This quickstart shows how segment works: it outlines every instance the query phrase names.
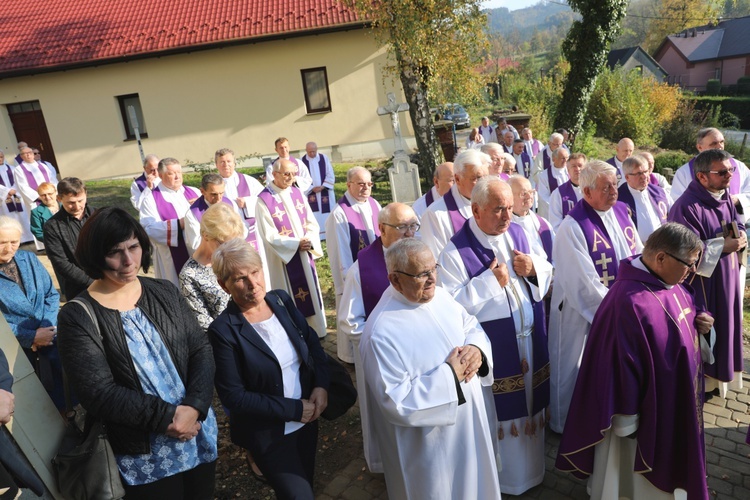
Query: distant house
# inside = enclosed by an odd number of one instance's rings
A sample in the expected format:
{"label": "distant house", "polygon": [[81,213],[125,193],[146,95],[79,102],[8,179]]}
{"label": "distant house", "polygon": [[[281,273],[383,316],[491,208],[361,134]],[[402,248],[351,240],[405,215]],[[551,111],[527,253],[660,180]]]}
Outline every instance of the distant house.
{"label": "distant house", "polygon": [[[376,41],[366,22],[341,0],[139,0],[59,0],[35,3],[31,9],[25,0],[4,0],[0,20],[0,144],[8,159],[15,157],[17,140],[41,147],[43,158],[56,164],[63,175],[88,179],[139,173],[141,166],[130,109],[135,112],[145,152],[199,162],[212,160],[215,149],[230,146],[239,156],[274,155],[274,139],[287,136],[293,153],[303,152],[306,141],[314,141],[337,162],[384,156],[393,151],[393,133],[389,116],[377,116],[377,107],[388,104],[386,94],[393,91],[403,103],[400,84],[382,76],[388,50]],[[408,114],[401,114],[403,131],[409,146],[414,145]]]}
{"label": "distant house", "polygon": [[613,70],[619,65],[626,71],[636,71],[642,74],[651,76],[658,81],[665,81],[668,75],[666,71],[646,52],[639,46],[613,50],[608,53],[607,66]]}
{"label": "distant house", "polygon": [[735,85],[741,76],[750,76],[750,16],[746,17],[721,21],[717,26],[704,26],[687,29],[678,34],[668,36],[657,50],[654,57],[669,74],[668,81],[690,90],[703,91],[709,79],[719,79],[722,85]]}

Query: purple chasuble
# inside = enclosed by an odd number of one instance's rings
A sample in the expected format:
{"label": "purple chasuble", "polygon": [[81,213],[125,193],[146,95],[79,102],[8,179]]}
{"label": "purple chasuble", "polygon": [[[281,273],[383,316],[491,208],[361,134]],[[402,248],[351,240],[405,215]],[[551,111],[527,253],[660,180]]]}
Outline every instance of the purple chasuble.
{"label": "purple chasuble", "polygon": [[614,167],[616,171],[616,175],[618,182],[622,179],[622,175],[615,161],[615,157],[613,157],[605,161],[607,163]]}
{"label": "purple chasuble", "polygon": [[552,169],[556,167],[552,166],[551,166],[550,167],[546,169],[549,186],[549,190],[550,194],[555,191],[558,187],[559,185],[557,180],[552,173]]}
{"label": "purple chasuble", "polygon": [[[730,195],[735,195],[740,194],[740,183],[739,166],[737,162],[733,157],[729,159],[731,165],[735,170],[730,181],[728,190]],[[691,180],[695,179],[694,169],[693,168],[694,162],[696,157],[693,157],[688,163],[690,171]]]}
{"label": "purple chasuble", "polygon": [[[657,185],[649,184],[647,186],[648,195],[655,212],[659,218],[661,224],[667,223],[668,209],[668,203],[667,196],[664,190]],[[624,203],[629,207],[632,214],[632,220],[636,227],[638,226],[636,204],[634,198],[628,187],[628,183],[623,183],[618,189],[618,200]]]}
{"label": "purple chasuble", "polygon": [[[696,301],[699,306],[711,312],[715,320],[714,327],[717,334],[714,347],[715,364],[704,366],[706,375],[727,382],[733,379],[735,371],[743,371],[742,336],[742,302],[743,296],[739,286],[740,278],[740,267],[737,252],[722,253],[712,275],[708,278],[695,274],[689,275],[687,279],[695,290]],[[696,180],[693,180],[682,195],[676,200],[669,214],[669,220],[683,224],[695,232],[703,242],[722,236],[722,221],[729,223],[736,221],[741,232],[745,232],[745,227],[737,219],[736,210],[727,193],[718,201]]]}
{"label": "purple chasuble", "polygon": [[425,196],[426,207],[429,207],[435,201],[432,189],[429,189]]}
{"label": "purple chasuble", "polygon": [[[20,201],[18,202],[13,201],[13,198],[19,196],[14,194],[14,197],[11,197],[11,201],[5,202],[9,212],[23,212],[23,205]],[[3,186],[12,188],[14,186],[15,182],[14,176],[12,171],[12,167],[6,164],[3,165],[6,167],[6,172],[8,175],[8,179],[11,186],[6,186],[1,176],[0,177],[0,182]]]}
{"label": "purple chasuble", "polygon": [[[352,208],[351,204],[345,195],[337,202],[341,206],[347,220],[350,234],[350,239],[349,244],[353,262],[357,260],[357,256],[359,252],[370,244],[366,228],[363,219],[363,215],[357,212]],[[371,214],[375,237],[379,237],[380,233],[377,222],[378,212],[377,202],[372,197],[368,197],[368,203],[371,210]]]}
{"label": "purple chasuble", "polygon": [[[493,372],[494,380],[492,388],[499,422],[529,416],[527,407],[523,368],[519,354],[514,319],[510,317],[480,323],[491,341],[494,364]],[[534,325],[532,333],[534,374],[533,375],[533,395],[532,416],[549,406],[549,381],[550,371],[544,303],[534,301],[528,285],[524,279],[518,280],[526,286],[534,313]],[[467,222],[451,239],[458,251],[470,280],[484,272],[495,257],[493,250],[485,248],[478,240]],[[523,228],[515,223],[511,223],[508,230],[515,249],[525,254],[529,254],[529,244]]]}
{"label": "purple chasuble", "polygon": [[366,320],[379,301],[383,294],[390,284],[386,267],[384,255],[384,250],[380,236],[374,242],[359,253],[358,264],[359,265],[361,289],[365,311],[365,318]]}
{"label": "purple chasuble", "polygon": [[[19,165],[23,171],[29,185],[34,189],[38,189],[38,184],[34,176],[25,166],[24,162],[18,162]],[[37,163],[38,167],[44,178],[46,182],[50,182],[49,174],[47,172],[47,167],[41,163]]]}
{"label": "purple chasuble", "polygon": [[614,415],[639,415],[638,428],[634,437],[637,447],[632,471],[641,474],[658,489],[671,493],[677,488],[685,489],[689,499],[708,499],[703,432],[703,379],[698,335],[694,327],[696,308],[690,288],[678,284],[669,290],[656,276],[633,266],[632,257],[622,260],[616,281],[605,296],[594,317],[584,352],[557,458],[556,467],[584,479],[593,472],[595,447],[611,424]]}
{"label": "purple chasuble", "polygon": [[464,225],[467,220],[461,213],[458,208],[455,198],[454,199],[452,188],[443,196],[448,212],[451,222],[453,228],[454,234],[458,232]]}
{"label": "purple chasuble", "polygon": [[[313,212],[330,213],[331,209],[331,201],[328,193],[328,189],[326,187],[320,192],[322,208],[318,203],[317,198],[317,193],[311,192],[308,196],[308,201]],[[320,177],[322,182],[326,179],[326,156],[320,155],[318,165]],[[307,167],[310,170],[309,162],[306,155],[301,160]]]}
{"label": "purple chasuble", "polygon": [[[167,243],[176,271],[179,274],[182,268],[187,261],[189,257],[188,251],[184,240],[183,229],[177,224],[178,229],[177,242],[177,246],[173,247]],[[157,186],[152,191],[154,199],[160,218],[164,221],[180,218],[176,212],[172,204],[165,200],[159,186]],[[187,186],[183,186],[183,195],[188,202],[193,198],[199,197],[199,193]]]}
{"label": "purple chasuble", "polygon": [[518,163],[515,170],[523,175],[528,179],[532,178],[531,177],[531,163],[532,161],[530,156],[524,151],[520,154],[522,164],[520,169]]}
{"label": "purple chasuble", "polygon": [[567,215],[570,210],[577,204],[578,198],[574,189],[572,182],[569,180],[559,186],[558,189],[560,193],[562,206],[562,214],[563,218]]}
{"label": "purple chasuble", "polygon": [[142,192],[146,189],[148,184],[146,179],[145,172],[136,178],[134,180],[140,192]]}
{"label": "purple chasuble", "polygon": [[[304,252],[304,258],[308,259],[313,275],[313,279],[317,280],[316,268],[311,253],[298,251],[286,265],[287,274],[296,306],[306,317],[315,316],[315,310],[313,302],[315,296],[322,307],[322,301],[318,294],[317,290],[311,290],[305,276],[302,260]],[[293,228],[280,196],[276,196],[269,185],[258,196],[266,205],[272,217],[274,223],[280,235],[289,237],[294,235]],[[307,225],[307,216],[304,196],[299,188],[291,186],[289,192],[302,227]]]}
{"label": "purple chasuble", "polygon": [[[610,236],[599,214],[582,198],[569,213],[578,223],[586,240],[591,259],[603,285],[608,288],[617,275],[619,262]],[[630,246],[631,251],[635,251],[635,237],[637,231],[628,214],[627,207],[623,202],[616,202],[612,208],[618,223]]]}

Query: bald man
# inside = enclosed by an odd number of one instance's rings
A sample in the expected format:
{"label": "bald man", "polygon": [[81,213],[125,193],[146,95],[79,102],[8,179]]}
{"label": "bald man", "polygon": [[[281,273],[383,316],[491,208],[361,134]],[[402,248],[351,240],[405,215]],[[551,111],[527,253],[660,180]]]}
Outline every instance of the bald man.
{"label": "bald man", "polygon": [[453,162],[444,162],[435,169],[433,176],[433,187],[425,194],[413,203],[412,207],[417,216],[421,218],[423,214],[429,206],[444,195],[453,185],[454,181]]}
{"label": "bald man", "polygon": [[635,147],[633,141],[628,138],[622,138],[618,143],[616,147],[616,155],[605,162],[615,167],[617,171],[618,186],[626,182],[625,174],[623,170],[622,163],[633,154]]}

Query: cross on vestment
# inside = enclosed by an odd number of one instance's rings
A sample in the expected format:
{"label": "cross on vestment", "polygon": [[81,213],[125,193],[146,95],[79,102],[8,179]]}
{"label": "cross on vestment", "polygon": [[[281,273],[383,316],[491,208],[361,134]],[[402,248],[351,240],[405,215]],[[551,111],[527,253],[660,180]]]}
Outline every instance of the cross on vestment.
{"label": "cross on vestment", "polygon": [[692,312],[691,308],[687,307],[688,308],[682,308],[682,306],[676,294],[672,294],[675,301],[680,312],[679,316],[678,316],[677,320],[678,324],[681,321],[685,320],[687,324],[686,315]]}
{"label": "cross on vestment", "polygon": [[299,298],[302,302],[306,301],[306,297],[311,294],[307,292],[300,287],[297,294],[295,294],[295,298]]}
{"label": "cross on vestment", "polygon": [[281,220],[286,213],[284,210],[282,210],[277,206],[273,215],[271,216],[274,218],[278,218],[276,219]]}
{"label": "cross on vestment", "polygon": [[394,142],[395,148],[394,152],[398,152],[401,151],[401,138],[400,125],[398,113],[409,110],[409,103],[396,103],[396,97],[394,93],[390,92],[387,95],[388,105],[378,107],[377,111],[378,115],[390,115],[394,134]]}
{"label": "cross on vestment", "polygon": [[610,276],[607,270],[608,266],[608,263],[612,262],[612,258],[607,258],[605,253],[601,253],[601,259],[596,261],[593,264],[602,266],[602,275],[600,280],[604,286],[608,288],[609,282],[615,280],[614,276]]}

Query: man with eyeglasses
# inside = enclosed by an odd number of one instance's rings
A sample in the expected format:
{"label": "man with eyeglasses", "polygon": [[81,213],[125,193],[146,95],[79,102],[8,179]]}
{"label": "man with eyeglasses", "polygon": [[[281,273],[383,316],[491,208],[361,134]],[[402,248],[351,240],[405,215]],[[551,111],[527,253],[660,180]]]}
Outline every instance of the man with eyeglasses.
{"label": "man with eyeglasses", "polygon": [[579,178],[583,197],[567,215],[557,230],[553,250],[553,260],[556,264],[554,285],[551,300],[549,328],[549,348],[551,375],[550,428],[560,434],[564,427],[573,390],[578,373],[579,362],[594,315],[617,275],[620,260],[641,252],[643,246],[635,226],[629,216],[627,206],[618,200],[616,169],[603,161],[591,160],[581,172]]}
{"label": "man with eyeglasses", "polygon": [[37,190],[39,185],[43,182],[49,182],[56,186],[58,182],[57,176],[55,170],[49,167],[44,163],[35,160],[33,150],[28,147],[23,147],[20,151],[21,160],[13,171],[18,191],[27,207],[34,208],[40,204]]}
{"label": "man with eyeglasses", "polygon": [[[359,252],[372,243],[380,234],[377,221],[381,206],[371,195],[373,185],[370,172],[362,166],[356,166],[347,171],[347,190],[342,197],[326,222],[327,242],[327,250],[335,289],[337,310],[344,287],[344,279],[348,270],[357,259]],[[339,330],[337,336],[337,352],[340,360],[350,364],[355,361],[351,343],[345,333]]]}
{"label": "man with eyeglasses", "polygon": [[417,238],[404,238],[392,244],[385,255],[389,286],[367,320],[362,337],[360,350],[364,379],[364,390],[360,395],[360,402],[366,400],[369,431],[379,450],[389,498],[469,499],[499,500],[501,496],[498,480],[495,445],[496,438],[490,429],[495,423],[489,420],[483,391],[493,384],[493,348],[477,320],[436,283],[437,265],[430,249]]}
{"label": "man with eyeglasses", "polygon": [[[729,162],[735,171],[727,188],[731,199],[740,218],[741,222],[745,223],[750,212],[750,171],[744,163],[730,156]],[[692,181],[696,178],[694,164],[696,156],[676,171],[672,183],[671,197],[675,200],[682,196]],[[725,150],[725,139],[721,131],[715,128],[705,128],[698,131],[696,147],[699,153],[710,149]]]}
{"label": "man with eyeglasses", "polygon": [[673,202],[670,196],[658,185],[650,183],[648,161],[640,155],[635,155],[629,157],[622,162],[622,168],[626,182],[620,185],[618,189],[618,199],[626,204],[630,210],[631,217],[637,228],[640,237],[643,242],[647,240],[650,234],[667,221],[668,214]]}
{"label": "man with eyeglasses", "polygon": [[571,153],[568,160],[566,167],[569,176],[569,180],[558,187],[550,196],[548,218],[554,230],[557,231],[560,225],[567,214],[577,203],[583,197],[579,181],[580,172],[584,167],[587,161],[586,155],[582,153]]}
{"label": "man with eyeglasses", "polygon": [[628,138],[622,138],[618,143],[616,147],[616,155],[605,161],[617,169],[617,174],[618,184],[621,185],[626,182],[625,173],[623,170],[623,162],[628,158],[632,156],[635,148],[633,141]]}
{"label": "man with eyeglasses", "polygon": [[538,175],[536,181],[536,188],[538,195],[538,213],[544,217],[548,217],[551,194],[562,184],[569,180],[566,165],[570,155],[569,151],[565,148],[559,146],[552,154],[552,161],[551,165]]}
{"label": "man with eyeglasses", "polygon": [[458,154],[454,160],[454,171],[455,183],[448,192],[440,199],[436,201],[425,211],[421,221],[421,238],[437,258],[450,239],[464,224],[472,216],[471,207],[471,192],[477,181],[488,174],[488,169],[491,159],[487,154],[474,150],[465,150]]}
{"label": "man with eyeglasses", "polygon": [[433,174],[433,185],[429,191],[413,203],[412,207],[419,218],[422,216],[428,207],[432,205],[435,201],[440,199],[454,184],[453,162],[444,162],[437,166]]}
{"label": "man with eyeglasses", "polygon": [[272,166],[273,181],[258,195],[258,202],[256,206],[256,225],[259,241],[263,241],[270,277],[271,289],[284,289],[293,298],[298,309],[303,313],[308,323],[321,338],[326,336],[326,321],[316,267],[314,260],[323,256],[319,234],[319,227],[305,196],[301,189],[294,186],[298,166],[289,160],[281,159]]}
{"label": "man with eyeglasses", "polygon": [[311,191],[312,183],[312,178],[309,170],[307,166],[295,157],[291,156],[288,138],[280,137],[275,140],[275,150],[279,156],[266,167],[266,185],[270,185],[274,181],[273,170],[274,165],[281,159],[290,161],[297,166],[297,174],[295,180],[295,186],[302,190],[303,194],[307,194]]}
{"label": "man with eyeglasses", "polygon": [[[401,239],[414,237],[420,227],[417,216],[413,209],[406,204],[395,202],[385,206],[378,215],[378,224],[381,234],[373,243],[359,253],[358,259],[347,271],[343,292],[338,309],[337,324],[339,334],[344,333],[353,347],[354,361],[359,394],[364,394],[364,382],[359,351],[360,339],[367,319],[389,285],[384,254],[390,246]],[[382,466],[376,444],[369,432],[367,401],[361,397],[359,401],[363,434],[364,454],[371,472],[382,472]]]}
{"label": "man with eyeglasses", "polygon": [[742,310],[743,290],[741,277],[746,272],[741,256],[747,245],[745,226],[740,222],[736,208],[728,189],[736,173],[729,154],[721,149],[710,149],[700,153],[695,159],[692,166],[695,177],[684,192],[675,202],[669,214],[669,220],[686,225],[698,235],[706,248],[700,263],[689,281],[694,288],[697,304],[714,314],[716,338],[713,346],[714,364],[704,363],[707,394],[718,389],[721,396],[725,397],[727,389],[742,389],[743,354],[742,337]]}
{"label": "man with eyeglasses", "polygon": [[491,425],[498,438],[502,469],[498,476],[501,489],[505,494],[519,495],[542,482],[544,475],[544,428],[546,424],[545,410],[549,404],[549,364],[543,299],[551,284],[552,266],[537,239],[531,239],[521,226],[512,222],[514,199],[511,187],[502,179],[488,177],[479,181],[472,192],[472,217],[452,238],[439,257],[438,283],[479,321],[491,342],[494,362],[492,397],[487,400],[490,411],[495,408],[497,425]]}
{"label": "man with eyeglasses", "polygon": [[642,255],[622,260],[616,280],[595,314],[584,352],[566,426],[559,446],[556,467],[584,479],[591,475],[589,485],[591,498],[631,498],[635,499],[676,498],[707,499],[703,414],[701,350],[696,339],[710,331],[713,320],[694,300],[693,290],[683,283],[700,257],[704,245],[690,229],[680,224],[667,223],[655,231],[645,244]]}

